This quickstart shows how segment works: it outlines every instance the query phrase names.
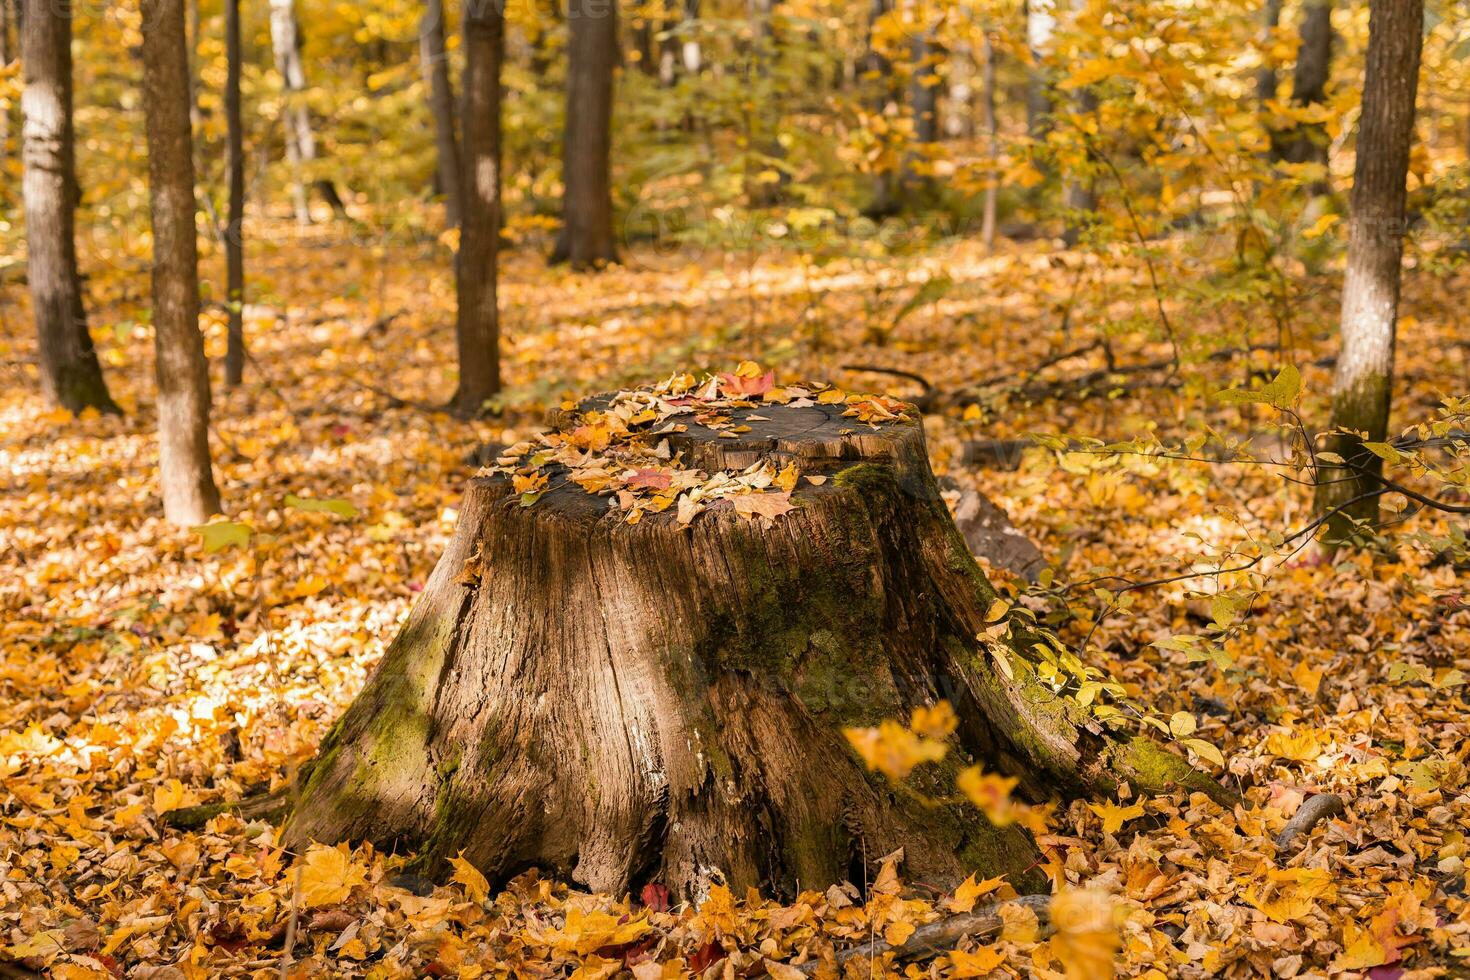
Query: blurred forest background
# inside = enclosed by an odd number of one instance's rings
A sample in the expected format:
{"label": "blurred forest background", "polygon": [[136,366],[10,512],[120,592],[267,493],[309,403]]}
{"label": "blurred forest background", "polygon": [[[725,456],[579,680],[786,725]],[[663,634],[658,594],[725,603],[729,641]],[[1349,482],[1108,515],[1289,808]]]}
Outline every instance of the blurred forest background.
{"label": "blurred forest background", "polygon": [[[1039,837],[1054,884],[1107,896],[1101,926],[1054,938],[1013,929],[906,969],[950,976],[1460,976],[1470,943],[1464,860],[1470,816],[1466,546],[1470,264],[1470,6],[1463,0],[870,0],[728,0],[427,2],[0,0],[0,776],[0,953],[7,969],[63,976],[398,975],[787,975],[785,961],[963,910],[964,895],[808,893],[791,905],[725,892],[696,910],[523,879],[498,895],[468,866],[426,890],[396,877],[403,856],[344,846],[284,854],[270,824],[224,813],[201,827],[171,827],[168,813],[290,783],[391,639],[448,539],[465,479],[570,399],[685,372],[734,371],[740,363],[914,400],[956,512],[992,499],[1039,549],[992,579],[1163,719],[1189,757],[1240,790],[1255,807],[1228,812],[1187,797],[1058,806]],[[1273,844],[1304,798],[1329,791],[1346,803],[1304,847]]]}

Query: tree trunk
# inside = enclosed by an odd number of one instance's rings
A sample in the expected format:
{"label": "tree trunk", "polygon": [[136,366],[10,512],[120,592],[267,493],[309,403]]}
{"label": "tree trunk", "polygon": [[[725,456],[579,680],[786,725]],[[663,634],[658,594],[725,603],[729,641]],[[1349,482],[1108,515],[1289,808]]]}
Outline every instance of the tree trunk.
{"label": "tree trunk", "polygon": [[227,70],[224,104],[228,131],[229,211],[225,240],[227,265],[227,300],[229,312],[225,374],[226,385],[239,385],[243,379],[245,348],[243,315],[244,293],[243,217],[245,190],[245,162],[240,88],[242,63],[239,0],[224,0]]}
{"label": "tree trunk", "polygon": [[566,110],[563,150],[563,199],[562,228],[551,257],[553,263],[567,262],[577,269],[591,269],[617,261],[610,186],[610,164],[614,76],[618,58],[617,6],[606,0],[571,0],[568,12],[570,28]]}
{"label": "tree trunk", "polygon": [[[1350,206],[1349,249],[1341,312],[1341,348],[1334,374],[1331,428],[1363,432],[1368,442],[1382,442],[1386,435],[1391,398],[1403,241],[1406,224],[1406,183],[1413,132],[1424,13],[1422,0],[1371,0],[1363,101]],[[1351,535],[1354,518],[1375,525],[1379,511],[1377,496],[1348,503],[1381,487],[1382,459],[1365,449],[1357,435],[1338,433],[1327,437],[1325,449],[1342,457],[1346,466],[1321,466],[1316,498],[1319,515],[1338,511],[1327,524],[1322,540],[1330,547]]]}
{"label": "tree trunk", "polygon": [[456,336],[460,378],[451,406],[463,415],[475,415],[483,409],[485,401],[501,390],[497,301],[498,243],[500,215],[500,166],[501,68],[504,40],[504,20],[500,0],[467,0],[464,7],[463,40],[465,55],[462,128],[464,140],[464,165],[461,184],[467,191],[456,264],[457,309]]}
{"label": "tree trunk", "polygon": [[[879,115],[889,115],[902,96],[894,84],[892,62],[874,45],[878,22],[893,9],[891,0],[871,0],[866,71],[876,78],[877,88],[874,98],[874,112]],[[899,175],[893,167],[883,164],[874,177],[873,196],[863,212],[867,216],[880,219],[895,214],[899,209]]]}
{"label": "tree trunk", "polygon": [[161,483],[166,517],[177,524],[199,524],[219,510],[219,496],[213,479],[208,441],[210,401],[208,372],[200,329],[193,164],[183,0],[145,0],[142,37],[143,87],[153,241],[152,299],[155,336]]}
{"label": "tree trunk", "polygon": [[438,179],[446,201],[446,224],[450,227],[459,227],[463,213],[460,157],[454,122],[454,95],[449,73],[445,34],[445,16],[442,0],[426,0],[426,8],[420,24],[420,54],[422,74],[429,93],[429,106],[435,124]]}
{"label": "tree trunk", "polygon": [[303,99],[307,84],[302,53],[302,39],[295,8],[295,0],[270,0],[270,28],[275,66],[282,79],[285,98],[284,116],[286,155],[295,175],[292,202],[298,224],[311,223],[308,200],[308,186],[314,187],[337,216],[343,218],[347,217],[345,205],[332,179],[320,178],[308,182],[306,174],[317,155],[315,136],[307,107]]}
{"label": "tree trunk", "polygon": [[1053,96],[1052,84],[1044,63],[1050,51],[1057,23],[1055,12],[1055,0],[1025,0],[1026,35],[1028,48],[1032,61],[1027,77],[1027,134],[1034,140],[1044,139],[1052,127]]}
{"label": "tree trunk", "polygon": [[1282,10],[1283,0],[1266,0],[1262,10],[1262,18],[1263,22],[1261,48],[1261,63],[1255,72],[1255,83],[1257,100],[1264,105],[1269,100],[1275,99],[1278,86],[1278,76],[1276,64],[1271,51]]}
{"label": "tree trunk", "polygon": [[785,168],[786,152],[778,137],[783,128],[781,100],[772,89],[772,69],[779,56],[779,41],[774,25],[775,0],[747,0],[746,7],[753,35],[748,68],[747,130],[746,135],[748,151],[744,184],[749,205],[754,208],[770,208],[778,206],[784,198],[789,176]]}
{"label": "tree trunk", "polygon": [[987,183],[984,198],[981,237],[987,250],[993,250],[996,235],[999,175],[996,171],[999,160],[999,149],[996,98],[996,52],[987,28],[983,39],[981,72],[982,90],[981,104],[982,114],[982,127],[985,133],[987,158],[992,169]]}
{"label": "tree trunk", "polygon": [[38,336],[39,362],[43,392],[50,401],[76,413],[89,407],[108,412],[119,411],[107,389],[87,325],[75,247],[75,210],[80,196],[76,179],[72,104],[71,7],[46,0],[31,0],[22,28],[24,87],[22,96],[23,126],[23,190],[28,252],[27,272]]}
{"label": "tree trunk", "polygon": [[[17,45],[13,46],[11,40],[12,4],[13,0],[0,0],[0,70],[8,70],[14,57],[14,52]],[[0,107],[0,172],[6,171],[10,153],[9,141],[11,129],[11,106]],[[9,206],[9,192],[4,198],[0,198],[0,205]]]}
{"label": "tree trunk", "polygon": [[[1063,238],[1068,247],[1075,247],[1081,239],[1097,208],[1094,181],[1091,174],[1069,174],[1064,192],[1064,204],[1068,212]],[[1098,99],[1095,91],[1089,86],[1075,91],[1074,100],[1076,111],[1081,115],[1094,115],[1098,109]]]}
{"label": "tree trunk", "polygon": [[901,181],[905,200],[901,204],[906,210],[932,202],[935,189],[934,181],[928,175],[917,172],[927,161],[927,153],[939,139],[939,91],[941,78],[938,71],[941,55],[935,40],[935,29],[927,24],[918,29],[910,43],[913,71],[910,83],[909,99],[913,120],[916,147],[905,154]]}
{"label": "tree trunk", "polygon": [[[323,742],[283,834],[285,845],[363,838],[418,852],[426,872],[461,853],[496,881],[535,865],[596,890],[619,895],[653,880],[694,899],[716,880],[783,894],[871,876],[880,857],[903,846],[909,873],[941,888],[971,873],[1006,875],[1021,892],[1047,888],[1035,843],[1018,825],[992,826],[976,807],[920,800],[869,774],[844,738],[844,726],[871,726],[946,698],[960,718],[945,761],[916,769],[911,785],[930,798],[954,799],[956,771],[973,762],[1012,773],[1028,797],[1115,791],[1122,779],[1144,794],[1179,786],[1231,803],[1231,793],[1155,743],[1105,727],[1075,699],[1055,692],[1031,666],[1046,639],[1021,617],[993,623],[997,595],[965,547],[931,474],[917,410],[874,428],[842,415],[845,405],[796,407],[752,402],[719,411],[750,430],[727,439],[696,421],[702,404],[695,398],[680,428],[642,424],[689,465],[710,473],[795,465],[807,478],[790,498],[796,508],[765,522],[738,515],[726,499],[681,526],[673,507],[635,522],[556,472],[541,499],[526,507],[505,471],[470,481],[455,534],[411,615],[362,693]],[[575,433],[611,406],[605,395],[552,418],[557,433]]]}
{"label": "tree trunk", "polygon": [[[1330,74],[1333,34],[1331,22],[1332,0],[1307,0],[1303,10],[1300,28],[1300,43],[1293,78],[1292,103],[1301,107],[1320,105],[1326,98],[1325,90]],[[1277,159],[1292,163],[1317,163],[1327,166],[1329,145],[1325,128],[1319,124],[1298,125],[1287,132],[1273,135],[1273,145]],[[1325,194],[1329,188],[1326,178],[1313,183],[1310,190],[1313,195]]]}

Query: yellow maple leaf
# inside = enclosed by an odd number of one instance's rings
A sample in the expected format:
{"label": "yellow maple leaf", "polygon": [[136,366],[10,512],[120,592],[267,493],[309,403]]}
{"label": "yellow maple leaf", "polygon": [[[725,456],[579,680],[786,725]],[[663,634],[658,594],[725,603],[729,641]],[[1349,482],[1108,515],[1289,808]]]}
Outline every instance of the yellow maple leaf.
{"label": "yellow maple leaf", "polygon": [[1294,735],[1284,732],[1276,732],[1267,737],[1264,744],[1265,750],[1272,755],[1295,761],[1313,761],[1323,753],[1331,742],[1313,730]]}
{"label": "yellow maple leaf", "polygon": [[1349,921],[1343,925],[1343,951],[1331,961],[1330,968],[1334,973],[1345,971],[1360,970],[1385,964],[1389,962],[1390,951],[1381,945],[1371,930],[1358,927],[1355,923]]}
{"label": "yellow maple leaf", "polygon": [[1071,889],[1056,893],[1050,904],[1050,914],[1057,933],[1051,941],[1052,952],[1062,964],[1068,980],[1106,980],[1115,976],[1115,957],[1120,941],[1117,919],[1118,904],[1111,895],[1096,889]]}
{"label": "yellow maple leaf", "polygon": [[901,920],[890,923],[884,930],[884,940],[891,946],[897,947],[905,943],[915,930],[915,926],[910,922]]}
{"label": "yellow maple leaf", "polygon": [[198,802],[198,797],[194,792],[186,787],[177,779],[171,779],[155,788],[152,799],[153,811],[159,815],[175,810],[194,805]]}
{"label": "yellow maple leaf", "polygon": [[305,907],[312,908],[341,903],[349,897],[354,887],[366,883],[367,868],[354,860],[345,845],[334,847],[314,844],[307,851],[301,873],[301,900]]}
{"label": "yellow maple leaf", "polygon": [[327,588],[328,582],[325,577],[317,575],[301,577],[291,588],[290,592],[291,598],[306,598],[318,594]]}
{"label": "yellow maple leaf", "polygon": [[482,902],[487,899],[489,892],[489,884],[485,876],[466,859],[464,859],[462,850],[456,857],[450,859],[451,866],[455,869],[451,879],[464,887],[467,896],[474,902]]}
{"label": "yellow maple leaf", "polygon": [[956,785],[974,805],[980,808],[993,825],[1004,826],[1016,820],[1015,807],[1011,800],[1011,794],[1018,782],[1017,778],[1000,776],[993,773],[984,773],[979,766],[971,766],[961,771],[956,778]]}
{"label": "yellow maple leaf", "polygon": [[843,732],[870,770],[881,771],[891,779],[902,779],[921,763],[941,760],[947,751],[944,743],[922,737],[890,719],[875,728],[846,728]]}
{"label": "yellow maple leaf", "polygon": [[1120,806],[1109,801],[1099,803],[1088,803],[1087,806],[1103,820],[1103,831],[1108,834],[1116,834],[1127,821],[1145,815],[1145,808],[1142,801],[1126,807]]}
{"label": "yellow maple leaf", "polygon": [[955,891],[953,896],[947,901],[946,906],[951,911],[963,913],[972,911],[978,898],[999,888],[1004,880],[1003,875],[978,881],[972,873]]}
{"label": "yellow maple leaf", "polygon": [[1284,923],[1306,916],[1314,909],[1317,898],[1330,898],[1336,894],[1330,871],[1324,869],[1302,868],[1268,869],[1264,882],[1247,890],[1244,896],[1246,901],[1275,922]]}
{"label": "yellow maple leaf", "polygon": [[941,700],[932,706],[920,706],[913,709],[910,725],[912,731],[922,736],[937,739],[942,739],[953,733],[958,725],[958,719],[948,701]]}
{"label": "yellow maple leaf", "polygon": [[982,946],[971,952],[955,950],[949,954],[950,976],[956,978],[986,977],[1005,962],[1006,956],[992,947]]}

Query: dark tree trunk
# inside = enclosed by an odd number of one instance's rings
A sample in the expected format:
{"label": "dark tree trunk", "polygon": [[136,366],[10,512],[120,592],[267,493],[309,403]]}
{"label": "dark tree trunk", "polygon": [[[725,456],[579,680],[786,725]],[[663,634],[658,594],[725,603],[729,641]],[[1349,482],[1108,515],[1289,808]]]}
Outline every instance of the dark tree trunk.
{"label": "dark tree trunk", "polygon": [[[1331,428],[1361,431],[1369,442],[1382,442],[1386,436],[1391,400],[1403,240],[1406,224],[1406,183],[1413,132],[1424,13],[1422,0],[1370,0],[1369,42],[1364,72],[1364,91],[1350,206],[1349,249],[1341,311],[1341,348],[1334,375]],[[1322,539],[1329,547],[1351,535],[1354,518],[1374,525],[1379,515],[1378,497],[1349,502],[1378,488],[1383,460],[1365,449],[1356,435],[1336,434],[1328,437],[1325,448],[1343,458],[1346,466],[1321,466],[1316,500],[1319,515],[1343,509],[1328,522]]]}
{"label": "dark tree trunk", "polygon": [[[12,11],[13,0],[0,0],[0,70],[8,69],[15,56],[16,45],[12,44],[11,24],[13,20]],[[10,157],[11,106],[0,107],[0,171],[4,170]]]}
{"label": "dark tree trunk", "polygon": [[940,76],[938,68],[942,58],[939,48],[935,43],[933,28],[926,28],[912,39],[911,48],[915,66],[912,79],[910,100],[913,114],[916,142],[923,144],[937,143],[939,139],[939,104]]}
{"label": "dark tree trunk", "polygon": [[429,105],[435,125],[438,181],[446,201],[446,222],[449,227],[459,227],[463,215],[462,171],[454,121],[454,95],[450,78],[445,36],[446,32],[443,0],[427,0],[420,26],[420,55],[422,72],[429,95]]}
{"label": "dark tree trunk", "polygon": [[646,76],[656,77],[658,73],[658,66],[655,47],[653,22],[645,14],[635,17],[632,24],[633,45],[638,54],[637,65],[639,71]]}
{"label": "dark tree trunk", "polygon": [[199,524],[219,510],[219,496],[213,479],[208,440],[210,399],[208,371],[198,322],[199,308],[193,162],[183,0],[144,0],[142,37],[143,85],[153,247],[152,295],[155,336],[161,483],[166,517],[176,524]]}
{"label": "dark tree trunk", "polygon": [[617,261],[610,183],[610,164],[614,77],[618,59],[617,6],[609,0],[570,0],[568,15],[570,27],[566,109],[563,149],[563,193],[562,228],[551,257],[553,263],[567,262],[577,269],[590,269]]}
{"label": "dark tree trunk", "polygon": [[23,25],[23,191],[28,251],[27,273],[38,335],[39,363],[43,391],[49,400],[75,413],[89,407],[108,412],[118,412],[106,386],[87,325],[75,247],[75,211],[79,198],[75,169],[75,144],[72,109],[71,8],[46,0],[31,0]]}
{"label": "dark tree trunk", "polygon": [[981,123],[985,133],[987,158],[992,169],[985,190],[982,223],[982,240],[988,251],[994,248],[997,220],[999,175],[995,171],[999,161],[999,148],[996,101],[996,51],[987,30],[984,36],[982,51],[981,81],[982,87],[981,103],[982,117]]}
{"label": "dark tree trunk", "polygon": [[[866,71],[875,77],[877,87],[874,97],[874,111],[880,115],[890,115],[901,99],[901,93],[894,84],[892,62],[874,45],[878,21],[892,10],[892,0],[871,0],[870,8],[868,48],[866,54]],[[875,175],[872,198],[864,209],[864,214],[873,218],[884,218],[897,213],[900,208],[899,174],[893,166],[883,165]]]}
{"label": "dark tree trunk", "polygon": [[[1097,208],[1093,177],[1089,174],[1068,174],[1064,195],[1064,204],[1068,211],[1067,226],[1064,231],[1064,241],[1068,247],[1076,247]],[[1090,86],[1077,90],[1074,97],[1077,112],[1081,115],[1092,115],[1098,111],[1098,100],[1095,92]]]}
{"label": "dark tree trunk", "polygon": [[500,215],[500,170],[501,68],[504,40],[504,23],[501,0],[466,0],[464,8],[463,43],[465,54],[462,127],[464,142],[462,184],[465,194],[456,269],[457,304],[456,337],[460,379],[451,406],[466,416],[480,413],[486,401],[501,390],[497,299],[498,243]]}
{"label": "dark tree trunk", "polygon": [[245,198],[245,162],[240,90],[242,62],[239,0],[224,0],[227,70],[224,104],[228,135],[227,157],[229,176],[229,213],[225,239],[227,266],[227,300],[229,312],[225,374],[226,385],[233,386],[241,384],[246,354],[243,315],[244,293],[244,260],[243,217]]}
{"label": "dark tree trunk", "polygon": [[[504,472],[471,481],[455,533],[417,605],[364,690],[323,742],[283,834],[285,845],[363,838],[419,852],[419,865],[430,872],[460,853],[496,881],[536,865],[598,891],[621,895],[653,880],[692,900],[721,878],[738,892],[753,885],[784,896],[872,873],[880,857],[902,846],[910,874],[941,888],[970,874],[1005,875],[1020,892],[1047,888],[1036,845],[1018,825],[996,827],[970,805],[922,802],[867,772],[842,733],[948,699],[960,720],[945,761],[916,769],[912,785],[932,798],[953,799],[958,768],[975,762],[1014,774],[1028,797],[1115,792],[1125,779],[1137,794],[1184,787],[1229,805],[1233,794],[1155,743],[1101,725],[1076,699],[1055,692],[1034,668],[1044,638],[1020,617],[989,624],[998,596],[973,560],[939,495],[916,411],[877,429],[855,424],[841,406],[755,405],[730,413],[751,429],[729,440],[690,419],[685,432],[660,430],[673,452],[706,472],[739,472],[760,461],[826,479],[793,492],[795,508],[767,524],[740,516],[724,501],[681,527],[672,508],[630,524],[601,498],[562,478],[527,508]],[[603,398],[552,419],[563,434],[586,422],[585,409],[607,409]]]}
{"label": "dark tree trunk", "polygon": [[[1293,76],[1292,103],[1302,107],[1321,105],[1326,99],[1326,86],[1330,76],[1333,35],[1331,22],[1332,0],[1307,0],[1302,13],[1300,28],[1300,44]],[[1273,147],[1277,159],[1292,163],[1319,163],[1325,167],[1328,161],[1328,140],[1325,128],[1318,124],[1305,124],[1273,135]],[[1328,185],[1325,179],[1313,183],[1311,191],[1314,195],[1327,193]]]}
{"label": "dark tree trunk", "polygon": [[1270,49],[1273,43],[1276,30],[1279,24],[1282,10],[1283,0],[1266,0],[1262,12],[1263,21],[1261,51],[1261,63],[1255,74],[1256,99],[1263,104],[1276,97],[1278,82],[1277,67]]}
{"label": "dark tree trunk", "polygon": [[302,55],[302,38],[294,0],[270,0],[270,28],[275,66],[282,79],[286,95],[284,111],[285,139],[287,158],[295,173],[296,184],[293,190],[293,207],[298,223],[309,224],[311,220],[308,204],[308,186],[313,187],[338,217],[347,218],[346,206],[332,180],[323,177],[308,181],[306,174],[317,155],[316,141],[308,109],[302,97],[308,86]]}
{"label": "dark tree trunk", "polygon": [[789,177],[785,169],[785,151],[779,140],[782,123],[781,101],[772,90],[773,67],[779,55],[779,42],[774,23],[775,0],[747,0],[747,14],[752,23],[753,42],[750,54],[747,141],[751,153],[755,154],[747,165],[745,184],[748,203],[755,208],[772,208],[782,201]]}

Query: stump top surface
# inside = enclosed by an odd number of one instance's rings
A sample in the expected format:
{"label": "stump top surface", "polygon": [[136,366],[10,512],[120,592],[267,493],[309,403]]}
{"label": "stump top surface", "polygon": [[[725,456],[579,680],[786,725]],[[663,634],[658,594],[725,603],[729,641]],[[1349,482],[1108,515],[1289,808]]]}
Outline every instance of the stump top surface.
{"label": "stump top surface", "polygon": [[775,385],[773,374],[746,371],[699,380],[685,374],[654,386],[595,395],[551,413],[549,431],[505,451],[489,474],[510,479],[523,505],[602,517],[611,509],[633,524],[647,515],[668,513],[674,521],[686,525],[706,509],[729,509],[770,520],[791,508],[791,494],[818,490],[833,472],[861,461],[896,462],[922,455],[922,424],[914,406],[882,395],[856,394],[822,384]]}

